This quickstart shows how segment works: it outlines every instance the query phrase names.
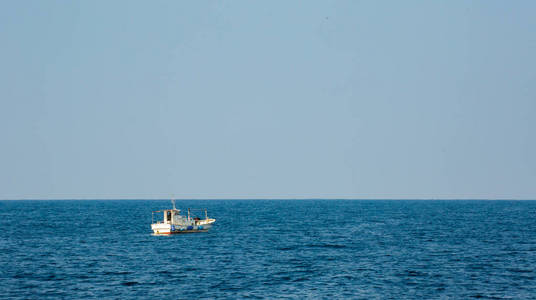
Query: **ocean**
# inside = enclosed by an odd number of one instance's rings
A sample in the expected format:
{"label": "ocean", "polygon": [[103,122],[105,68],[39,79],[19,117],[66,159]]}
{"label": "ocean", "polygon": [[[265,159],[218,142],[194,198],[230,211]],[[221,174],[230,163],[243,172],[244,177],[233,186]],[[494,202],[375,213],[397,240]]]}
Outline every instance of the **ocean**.
{"label": "ocean", "polygon": [[207,208],[209,215],[217,220],[210,232],[168,236],[153,236],[150,228],[152,211],[171,207],[170,201],[158,200],[49,200],[43,201],[0,201],[0,299],[88,298],[109,299],[267,298],[272,299],[472,299],[536,299],[536,201],[491,201],[461,200],[450,201],[420,200],[184,200],[176,202],[177,208]]}

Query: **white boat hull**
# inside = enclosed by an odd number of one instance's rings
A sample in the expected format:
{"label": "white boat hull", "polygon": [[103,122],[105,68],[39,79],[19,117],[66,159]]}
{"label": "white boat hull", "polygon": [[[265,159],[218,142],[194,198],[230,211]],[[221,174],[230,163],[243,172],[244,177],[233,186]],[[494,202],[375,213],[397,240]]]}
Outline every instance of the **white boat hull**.
{"label": "white boat hull", "polygon": [[213,218],[208,220],[202,220],[197,223],[199,224],[185,225],[179,225],[164,223],[153,223],[151,226],[154,234],[161,235],[175,234],[188,233],[207,232],[212,226],[215,221]]}

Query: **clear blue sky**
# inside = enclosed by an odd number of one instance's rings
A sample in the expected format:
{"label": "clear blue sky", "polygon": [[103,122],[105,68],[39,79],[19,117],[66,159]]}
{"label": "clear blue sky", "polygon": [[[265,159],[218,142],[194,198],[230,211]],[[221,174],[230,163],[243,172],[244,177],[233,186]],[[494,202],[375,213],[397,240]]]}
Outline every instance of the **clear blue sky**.
{"label": "clear blue sky", "polygon": [[496,198],[536,199],[536,1],[149,1],[13,1],[0,1],[0,199],[97,198],[220,198]]}

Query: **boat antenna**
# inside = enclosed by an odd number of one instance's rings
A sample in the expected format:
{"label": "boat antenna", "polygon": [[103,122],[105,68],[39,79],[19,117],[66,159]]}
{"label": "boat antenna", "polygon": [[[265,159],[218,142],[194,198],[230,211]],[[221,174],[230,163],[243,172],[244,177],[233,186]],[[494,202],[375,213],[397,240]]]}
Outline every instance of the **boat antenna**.
{"label": "boat antenna", "polygon": [[172,198],[171,200],[173,208],[173,210],[176,210],[175,201],[176,200]]}

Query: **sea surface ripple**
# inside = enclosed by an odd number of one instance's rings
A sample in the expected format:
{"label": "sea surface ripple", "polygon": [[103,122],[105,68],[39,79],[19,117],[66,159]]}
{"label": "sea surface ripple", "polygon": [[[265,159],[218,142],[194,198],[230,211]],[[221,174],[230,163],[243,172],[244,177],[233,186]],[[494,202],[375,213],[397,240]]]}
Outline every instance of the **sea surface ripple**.
{"label": "sea surface ripple", "polygon": [[469,201],[289,200],[207,200],[177,201],[177,208],[207,208],[210,216],[218,220],[208,233],[167,236],[151,236],[151,211],[171,207],[169,201],[119,200],[63,201],[0,201],[0,299],[88,298],[150,298],[154,299],[219,298],[275,298],[428,299],[446,298],[463,299],[536,299],[536,201]]}

